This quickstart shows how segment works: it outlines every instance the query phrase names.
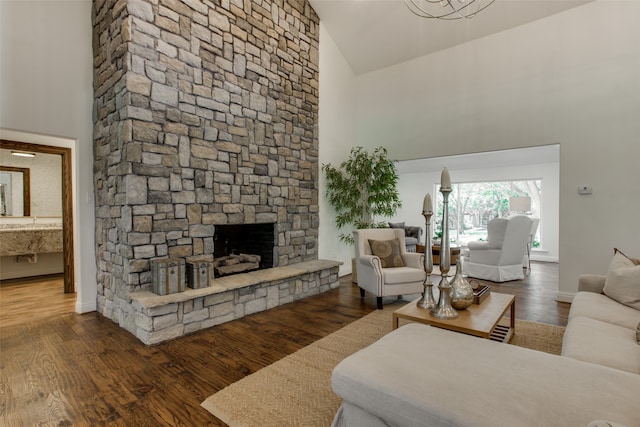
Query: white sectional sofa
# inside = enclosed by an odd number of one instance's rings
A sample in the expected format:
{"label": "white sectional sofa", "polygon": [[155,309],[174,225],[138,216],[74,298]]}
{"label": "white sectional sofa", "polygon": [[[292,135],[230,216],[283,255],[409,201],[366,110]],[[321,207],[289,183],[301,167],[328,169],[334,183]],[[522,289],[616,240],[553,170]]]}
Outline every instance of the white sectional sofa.
{"label": "white sectional sofa", "polygon": [[636,341],[636,330],[640,321],[640,310],[622,304],[601,293],[605,282],[604,276],[582,276],[571,310],[563,342],[562,356],[558,356],[477,338],[420,324],[408,324],[386,335],[377,342],[342,361],[333,371],[332,387],[344,401],[333,422],[334,427],[419,426],[581,426],[640,426],[640,346]]}
{"label": "white sectional sofa", "polygon": [[[636,333],[640,320],[640,311],[612,299],[602,293],[605,285],[606,276],[584,275],[579,278],[579,291],[575,296],[570,310],[568,322],[563,339],[562,356],[610,367],[640,375],[640,347],[636,339]],[[640,395],[637,395],[638,411],[640,413]]]}

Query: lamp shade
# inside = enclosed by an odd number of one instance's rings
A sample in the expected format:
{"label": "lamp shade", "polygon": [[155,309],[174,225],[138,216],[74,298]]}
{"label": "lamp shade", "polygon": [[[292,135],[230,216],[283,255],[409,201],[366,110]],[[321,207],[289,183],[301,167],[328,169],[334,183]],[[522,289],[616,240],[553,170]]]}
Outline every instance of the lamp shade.
{"label": "lamp shade", "polygon": [[531,209],[531,198],[527,196],[522,197],[510,197],[509,202],[509,210],[517,212],[529,212]]}

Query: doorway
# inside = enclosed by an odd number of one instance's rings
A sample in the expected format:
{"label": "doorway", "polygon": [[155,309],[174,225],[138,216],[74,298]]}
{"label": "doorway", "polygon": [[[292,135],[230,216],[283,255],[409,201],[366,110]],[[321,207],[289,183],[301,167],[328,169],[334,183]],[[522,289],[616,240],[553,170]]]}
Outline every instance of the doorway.
{"label": "doorway", "polygon": [[[398,161],[399,182],[398,187],[402,200],[408,202],[388,221],[395,222],[405,221],[409,225],[425,225],[424,219],[419,208],[420,202],[428,191],[433,196],[441,193],[436,189],[440,182],[443,166],[447,168],[454,183],[501,182],[539,180],[544,183],[544,191],[540,193],[539,203],[535,203],[539,210],[535,214],[540,218],[544,218],[545,225],[538,230],[540,246],[535,248],[532,260],[559,263],[559,236],[560,144],[551,144],[532,147],[506,149],[497,151],[470,153],[466,154]],[[508,208],[509,195],[521,194],[521,191],[502,197],[502,204]],[[434,219],[433,232],[438,231]],[[532,190],[527,190],[528,195],[532,196]]]}
{"label": "doorway", "polygon": [[11,150],[23,151],[37,153],[52,154],[61,156],[62,171],[62,220],[63,230],[62,234],[63,248],[63,269],[64,293],[75,293],[73,227],[72,172],[72,157],[71,148],[35,144],[2,139],[0,142],[0,148]]}

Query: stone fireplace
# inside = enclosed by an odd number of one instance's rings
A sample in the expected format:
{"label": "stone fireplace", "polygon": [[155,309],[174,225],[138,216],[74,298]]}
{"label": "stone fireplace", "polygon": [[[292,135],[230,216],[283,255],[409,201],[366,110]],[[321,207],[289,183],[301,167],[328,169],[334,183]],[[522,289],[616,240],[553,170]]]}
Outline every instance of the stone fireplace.
{"label": "stone fireplace", "polygon": [[[274,235],[273,253],[265,257],[275,269],[317,262],[318,212],[318,55],[319,19],[306,0],[224,1],[193,0],[97,0],[93,2],[94,56],[94,180],[96,195],[96,223],[98,311],[137,335],[156,330],[156,324],[169,321],[144,314],[149,306],[139,307],[134,303],[151,288],[150,260],[163,257],[185,258],[216,253],[215,229],[228,226],[271,224]],[[203,309],[195,299],[181,299],[192,303],[178,307],[178,323],[193,310]],[[182,320],[183,334],[204,326],[185,327]],[[246,307],[233,309],[237,316],[246,314]],[[162,307],[164,303],[153,300],[152,307]]]}

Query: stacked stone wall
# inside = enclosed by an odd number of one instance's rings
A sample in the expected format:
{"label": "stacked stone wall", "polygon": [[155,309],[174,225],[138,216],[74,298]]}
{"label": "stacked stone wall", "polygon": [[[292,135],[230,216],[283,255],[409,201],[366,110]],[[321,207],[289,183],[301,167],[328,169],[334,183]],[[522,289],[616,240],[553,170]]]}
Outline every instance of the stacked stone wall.
{"label": "stacked stone wall", "polygon": [[174,294],[160,297],[149,292],[138,292],[133,295],[133,304],[135,328],[132,332],[145,344],[155,344],[191,333],[298,300],[334,289],[339,286],[338,267],[340,263],[332,261],[298,263],[293,270],[289,267],[278,267],[270,270],[266,277],[254,273],[235,284],[232,276],[222,280],[214,286],[206,289],[190,290],[183,294]]}
{"label": "stacked stone wall", "polygon": [[213,253],[213,236],[215,224],[277,222],[276,263],[281,266],[317,259],[318,205],[318,141],[316,136],[318,109],[318,55],[319,19],[305,0],[233,1],[183,0],[96,0],[93,7],[95,120],[94,133],[94,182],[96,193],[96,232],[99,311],[133,332],[136,328],[130,293],[151,288],[150,259],[165,257],[184,257]]}

